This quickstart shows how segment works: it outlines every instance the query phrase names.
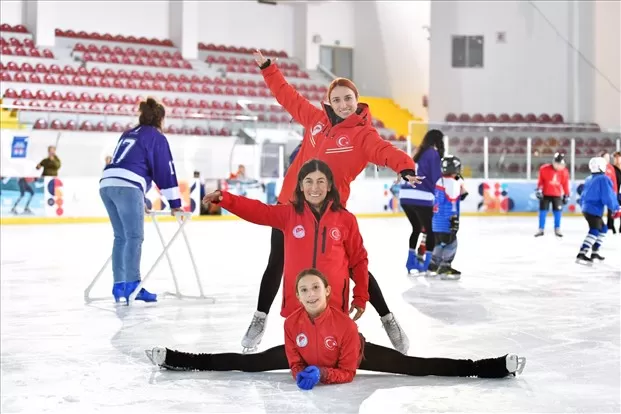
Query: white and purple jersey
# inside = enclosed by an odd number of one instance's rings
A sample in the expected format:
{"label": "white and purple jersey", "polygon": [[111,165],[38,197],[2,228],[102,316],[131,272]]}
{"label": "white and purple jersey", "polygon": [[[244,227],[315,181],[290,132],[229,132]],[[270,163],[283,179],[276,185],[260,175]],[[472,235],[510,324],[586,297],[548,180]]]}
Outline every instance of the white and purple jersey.
{"label": "white and purple jersey", "polygon": [[167,139],[156,127],[141,125],[124,132],[120,138],[113,154],[111,163],[105,167],[100,183],[100,188],[114,186],[136,186],[146,194],[154,181],[162,194],[167,200],[172,208],[181,208],[181,197],[171,152]]}

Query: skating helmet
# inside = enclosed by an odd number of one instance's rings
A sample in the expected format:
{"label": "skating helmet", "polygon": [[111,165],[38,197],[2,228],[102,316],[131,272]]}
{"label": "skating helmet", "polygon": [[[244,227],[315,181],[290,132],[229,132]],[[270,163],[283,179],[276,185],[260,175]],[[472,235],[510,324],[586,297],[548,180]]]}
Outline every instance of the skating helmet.
{"label": "skating helmet", "polygon": [[606,171],[607,164],[606,160],[602,157],[594,157],[590,159],[589,164],[589,169],[591,173],[605,173]]}
{"label": "skating helmet", "polygon": [[553,162],[556,163],[564,165],[565,163],[565,155],[564,153],[556,152],[554,156]]}
{"label": "skating helmet", "polygon": [[443,175],[461,174],[462,168],[461,160],[456,156],[451,155],[447,155],[442,159],[441,166],[441,170]]}

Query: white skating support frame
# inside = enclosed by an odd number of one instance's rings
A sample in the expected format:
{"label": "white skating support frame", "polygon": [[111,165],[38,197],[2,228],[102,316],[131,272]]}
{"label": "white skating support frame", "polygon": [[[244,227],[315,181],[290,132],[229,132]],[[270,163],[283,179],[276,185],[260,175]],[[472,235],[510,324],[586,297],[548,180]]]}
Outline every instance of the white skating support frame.
{"label": "white skating support frame", "polygon": [[[175,293],[165,292],[163,296],[173,296],[179,299],[185,298],[200,299],[207,300],[213,303],[215,302],[215,298],[205,296],[196,263],[186,234],[184,228],[191,219],[191,213],[187,212],[174,214],[179,226],[179,227],[168,243],[166,243],[156,218],[159,216],[170,216],[170,212],[152,212],[148,214],[152,219],[162,244],[163,250],[135,290],[129,297],[128,306],[134,301],[137,295],[162,259],[165,255],[168,262],[175,287]],[[182,234],[187,248],[194,271],[199,292],[199,296],[182,295],[180,291],[177,278],[168,251],[173,243],[181,233]],[[90,292],[98,280],[111,262],[113,256],[110,256],[84,292],[84,299],[86,303],[90,303],[94,301],[111,300],[113,297],[101,298],[90,298]]]}

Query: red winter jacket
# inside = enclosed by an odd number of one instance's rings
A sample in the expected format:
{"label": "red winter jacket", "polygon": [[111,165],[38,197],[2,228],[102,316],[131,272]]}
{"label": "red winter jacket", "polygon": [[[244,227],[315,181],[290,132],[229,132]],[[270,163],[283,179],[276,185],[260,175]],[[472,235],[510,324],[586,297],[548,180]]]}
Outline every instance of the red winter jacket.
{"label": "red winter jacket", "polygon": [[287,318],[284,325],[285,333],[285,349],[292,376],[296,379],[297,374],[308,366],[315,365],[321,370],[320,382],[327,384],[347,383],[352,381],[360,364],[362,357],[362,338],[359,334],[355,322],[346,314],[337,309],[328,306],[326,310],[318,317],[312,321],[305,309],[300,308]]}
{"label": "red winter jacket", "polygon": [[326,275],[332,288],[330,300],[331,305],[348,313],[349,308],[348,304],[350,274],[348,269],[352,269],[355,286],[353,290],[353,304],[364,309],[369,298],[368,289],[368,262],[367,255],[355,216],[344,209],[334,212],[328,207],[318,221],[307,203],[302,214],[296,212],[293,204],[267,205],[259,201],[222,192],[223,199],[219,202],[220,206],[243,219],[253,223],[280,229],[284,235],[284,266],[282,316],[287,317],[301,306],[296,296],[295,285],[296,276],[304,269],[316,268]]}
{"label": "red winter jacket", "polygon": [[284,205],[293,199],[299,170],[306,161],[314,158],[322,160],[328,164],[334,175],[335,184],[338,190],[342,204],[346,205],[350,192],[350,184],[364,169],[369,162],[382,167],[388,166],[398,173],[408,169],[415,170],[415,164],[410,156],[387,141],[382,139],[372,125],[372,118],[368,105],[359,102],[357,113],[334,125],[330,120],[330,114],[334,112],[329,105],[323,105],[323,110],[314,105],[296,91],[285,79],[274,63],[262,70],[263,76],[274,97],[295,120],[305,128],[304,138],[299,152],[286,173],[278,201]]}
{"label": "red winter jacket", "polygon": [[617,183],[616,175],[615,170],[613,165],[608,163],[606,169],[605,175],[609,177],[611,179],[613,186],[613,191],[615,195],[619,194],[619,183]]}
{"label": "red winter jacket", "polygon": [[554,169],[553,164],[545,164],[539,169],[538,188],[542,189],[543,196],[560,197],[563,195],[570,195],[569,184],[569,175],[568,170],[564,168],[558,171]]}

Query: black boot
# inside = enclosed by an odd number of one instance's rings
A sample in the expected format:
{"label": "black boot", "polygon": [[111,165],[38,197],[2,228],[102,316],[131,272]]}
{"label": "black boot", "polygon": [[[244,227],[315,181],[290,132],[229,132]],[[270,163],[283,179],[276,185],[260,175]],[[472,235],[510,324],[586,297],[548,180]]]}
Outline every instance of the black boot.
{"label": "black boot", "polygon": [[501,378],[505,377],[511,373],[507,369],[507,355],[500,357],[496,358],[484,359],[475,361],[475,371],[477,376],[481,378]]}
{"label": "black boot", "polygon": [[593,251],[590,258],[592,259],[590,260],[597,260],[602,261],[606,259],[597,252],[598,251]]}

